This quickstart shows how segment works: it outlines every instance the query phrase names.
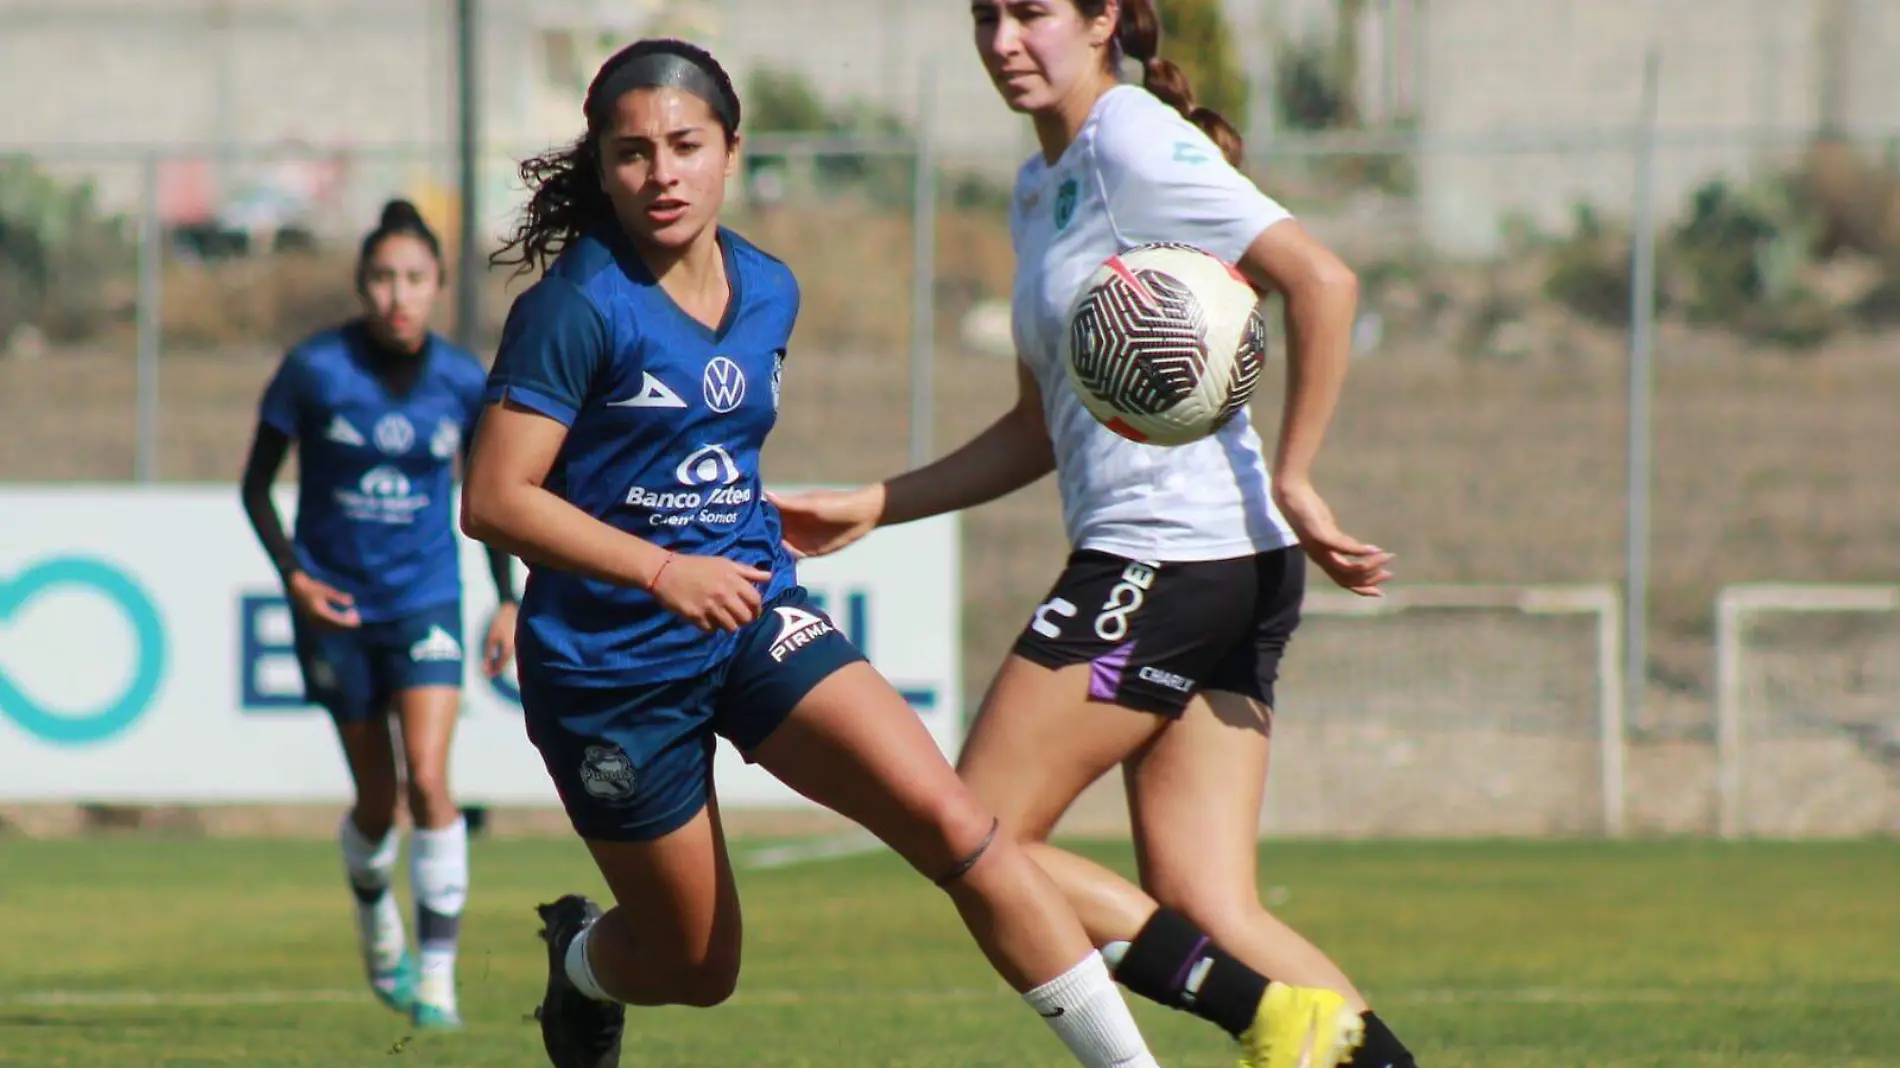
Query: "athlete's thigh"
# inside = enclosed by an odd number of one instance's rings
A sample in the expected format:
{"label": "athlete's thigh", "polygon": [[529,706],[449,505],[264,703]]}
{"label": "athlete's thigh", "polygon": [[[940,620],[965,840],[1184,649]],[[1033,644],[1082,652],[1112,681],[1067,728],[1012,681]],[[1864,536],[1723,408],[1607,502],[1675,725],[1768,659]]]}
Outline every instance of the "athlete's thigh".
{"label": "athlete's thigh", "polygon": [[737,903],[713,801],[712,765],[714,701],[724,673],[637,686],[581,687],[543,678],[531,665],[523,665],[519,677],[525,722],[577,833],[584,839],[630,923],[657,953],[662,952],[685,964],[736,966],[739,942]]}
{"label": "athlete's thigh", "polygon": [[462,695],[460,686],[424,685],[396,690],[393,702],[397,719],[401,726],[404,760],[410,771],[411,781],[432,780],[445,785],[454,732],[459,717]]}
{"label": "athlete's thigh", "polygon": [[651,842],[691,822],[709,800],[712,791],[713,703],[719,683],[717,676],[636,685],[586,686],[544,677],[532,665],[522,664],[518,679],[528,737],[539,753],[576,833],[591,841]]}
{"label": "athlete's thigh", "polygon": [[1252,614],[1251,589],[1234,585],[1242,560],[1162,564],[1084,550],[1075,552],[1026,627],[985,700],[960,761],[960,771],[981,797],[1026,837],[1045,837],[1077,795],[1104,771],[1131,756],[1181,711],[1201,679],[1243,634]]}
{"label": "athlete's thigh", "polygon": [[1013,654],[1006,658],[982,703],[958,758],[957,773],[987,808],[1015,834],[1027,840],[1045,840],[1069,806],[1094,781],[1145,743],[1166,722],[1155,715],[1089,700],[1091,667],[1085,663],[1052,669]]}
{"label": "athlete's thigh", "polygon": [[1125,771],[1143,885],[1172,904],[1186,893],[1213,892],[1229,900],[1254,899],[1259,822],[1268,769],[1275,683],[1282,657],[1299,623],[1305,576],[1304,552],[1293,548],[1260,553],[1250,561],[1253,617],[1246,639],[1235,643],[1206,674],[1205,681],[1183,714]]}
{"label": "athlete's thigh", "polygon": [[888,681],[876,672],[802,589],[794,589],[767,605],[737,643],[720,698],[720,730],[743,753],[794,790],[868,829],[927,875],[942,876],[989,831],[990,824],[914,710]]}
{"label": "athlete's thigh", "polygon": [[1224,902],[1255,899],[1258,836],[1270,751],[1270,709],[1250,698],[1218,690],[1195,695],[1184,713],[1124,769],[1141,885],[1157,898],[1178,908],[1198,896],[1214,895]]}
{"label": "athlete's thigh", "polygon": [[754,750],[751,757],[794,791],[866,828],[928,877],[943,878],[991,831],[992,818],[957,776],[947,759],[904,698],[866,662],[842,666],[812,689],[777,729]]}
{"label": "athlete's thigh", "polygon": [[360,802],[371,810],[386,807],[393,815],[398,785],[394,745],[386,716],[348,720],[335,720],[339,741]]}
{"label": "athlete's thigh", "polygon": [[735,643],[718,700],[718,730],[742,754],[794,790],[870,831],[922,871],[941,875],[991,829],[909,702],[875,670],[801,587],[792,587],[764,607]]}
{"label": "athlete's thigh", "polygon": [[710,798],[683,824],[649,840],[584,839],[625,921],[651,959],[669,960],[685,966],[737,974],[742,944],[741,908],[723,834],[716,798]]}

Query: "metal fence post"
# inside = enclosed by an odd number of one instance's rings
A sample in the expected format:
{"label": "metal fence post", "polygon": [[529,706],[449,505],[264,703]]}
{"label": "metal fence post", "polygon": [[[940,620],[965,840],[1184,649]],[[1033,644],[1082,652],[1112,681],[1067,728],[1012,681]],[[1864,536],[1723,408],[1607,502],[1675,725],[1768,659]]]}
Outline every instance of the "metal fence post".
{"label": "metal fence post", "polygon": [[133,476],[139,483],[151,483],[156,477],[160,345],[162,316],[161,294],[162,284],[163,235],[159,190],[160,158],[148,154],[141,162],[142,199],[138,256],[136,439]]}
{"label": "metal fence post", "polygon": [[927,58],[920,66],[913,205],[914,249],[910,367],[909,459],[912,467],[922,466],[931,459],[934,416],[933,377],[934,373],[936,180],[935,142],[935,64]]}
{"label": "metal fence post", "polygon": [[458,0],[456,11],[456,59],[458,114],[458,160],[460,184],[459,255],[455,328],[457,342],[474,350],[480,338],[483,267],[479,222],[480,214],[480,169],[479,52],[481,25],[479,0]]}
{"label": "metal fence post", "polygon": [[1656,296],[1655,186],[1660,56],[1653,47],[1645,59],[1641,127],[1638,141],[1632,245],[1631,327],[1629,345],[1626,541],[1625,639],[1625,714],[1628,721],[1642,726],[1647,667],[1647,619],[1649,572],[1650,507],[1653,427],[1651,411],[1654,383],[1652,354]]}

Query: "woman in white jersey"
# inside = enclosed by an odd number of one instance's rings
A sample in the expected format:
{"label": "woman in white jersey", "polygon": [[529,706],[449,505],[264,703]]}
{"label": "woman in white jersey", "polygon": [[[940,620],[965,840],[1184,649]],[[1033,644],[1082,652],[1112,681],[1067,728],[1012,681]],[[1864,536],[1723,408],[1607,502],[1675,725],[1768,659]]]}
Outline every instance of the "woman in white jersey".
{"label": "woman in white jersey", "polygon": [[[1236,169],[1241,138],[1218,114],[1196,105],[1181,70],[1157,56],[1160,26],[1151,0],[971,0],[977,49],[1006,104],[1031,117],[1042,151],[1021,168],[1010,218],[1018,265],[1013,302],[1020,390],[1014,408],[961,448],[926,467],[856,491],[806,494],[780,501],[788,544],[807,555],[835,552],[873,528],[971,508],[1058,472],[1071,557],[996,677],[961,758],[961,774],[1063,887],[1129,990],[1220,1024],[1242,1042],[1248,1064],[1411,1068],[1416,1063],[1336,965],[1259,904],[1256,853],[1278,662],[1299,618],[1308,558],[1342,588],[1378,597],[1390,556],[1341,532],[1310,476],[1345,373],[1357,292],[1355,274]],[[1281,431],[1271,464],[1244,415],[1199,443],[1165,449],[1122,440],[1084,411],[1060,364],[1067,309],[1087,277],[1110,255],[1156,240],[1195,244],[1236,265],[1259,290],[1280,292],[1286,305],[1289,375]],[[1118,763],[1124,768],[1143,888],[1043,841],[1081,790]],[[1121,84],[1123,60],[1141,63],[1143,86]]]}

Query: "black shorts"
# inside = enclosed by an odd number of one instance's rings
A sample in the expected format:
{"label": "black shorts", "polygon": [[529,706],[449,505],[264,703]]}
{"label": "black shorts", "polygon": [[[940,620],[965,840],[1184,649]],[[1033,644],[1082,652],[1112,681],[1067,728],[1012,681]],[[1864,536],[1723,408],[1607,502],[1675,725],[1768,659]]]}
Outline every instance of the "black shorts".
{"label": "black shorts", "polygon": [[1142,562],[1092,550],[1076,551],[1012,650],[1016,655],[1051,669],[1090,663],[1089,699],[1176,718],[1195,693],[1208,689],[1241,694],[1272,706],[1280,659],[1298,623],[1305,586],[1306,555],[1296,546],[1239,558],[1175,563]]}

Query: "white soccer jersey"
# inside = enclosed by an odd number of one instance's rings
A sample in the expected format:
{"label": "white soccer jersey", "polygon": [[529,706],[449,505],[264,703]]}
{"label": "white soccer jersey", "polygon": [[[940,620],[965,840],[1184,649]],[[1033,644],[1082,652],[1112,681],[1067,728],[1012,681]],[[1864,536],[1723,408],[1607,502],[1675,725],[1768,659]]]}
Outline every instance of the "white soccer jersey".
{"label": "white soccer jersey", "polygon": [[1134,443],[1105,428],[1083,407],[1061,362],[1068,311],[1087,278],[1109,257],[1138,244],[1168,240],[1198,246],[1234,264],[1263,230],[1291,216],[1224,160],[1217,146],[1201,130],[1143,88],[1123,84],[1101,96],[1074,142],[1052,166],[1038,152],[1018,174],[1010,223],[1017,262],[1011,321],[1018,351],[1039,383],[1058,470],[1065,525],[1072,546],[1138,559],[1171,562],[1240,557],[1289,545],[1297,540],[1273,503],[1260,440],[1244,411],[1215,435],[1187,445],[1166,447]]}

